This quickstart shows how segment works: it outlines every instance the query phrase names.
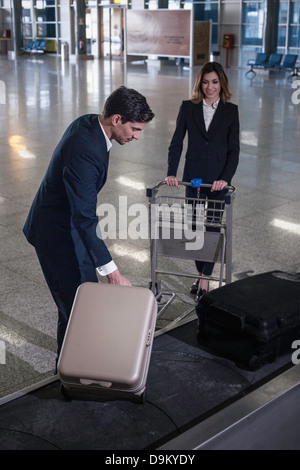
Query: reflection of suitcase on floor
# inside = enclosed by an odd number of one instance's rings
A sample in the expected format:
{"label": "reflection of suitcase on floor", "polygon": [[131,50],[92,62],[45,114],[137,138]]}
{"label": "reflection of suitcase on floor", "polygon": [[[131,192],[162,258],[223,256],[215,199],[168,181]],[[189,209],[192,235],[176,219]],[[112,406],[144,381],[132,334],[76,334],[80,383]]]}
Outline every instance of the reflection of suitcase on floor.
{"label": "reflection of suitcase on floor", "polygon": [[127,287],[115,285],[88,282],[82,284],[77,291],[58,364],[58,372],[62,385],[62,391],[66,394],[75,393],[96,395],[100,397],[115,398],[122,398],[143,402],[154,334],[157,311],[157,304],[153,293],[148,289],[140,287]]}
{"label": "reflection of suitcase on floor", "polygon": [[228,284],[204,295],[196,307],[199,323],[197,333],[198,343],[253,370],[266,363],[272,362],[281,354],[290,350],[292,355],[293,351],[291,347],[294,340],[300,340],[300,275],[294,275],[277,271],[267,272]]}

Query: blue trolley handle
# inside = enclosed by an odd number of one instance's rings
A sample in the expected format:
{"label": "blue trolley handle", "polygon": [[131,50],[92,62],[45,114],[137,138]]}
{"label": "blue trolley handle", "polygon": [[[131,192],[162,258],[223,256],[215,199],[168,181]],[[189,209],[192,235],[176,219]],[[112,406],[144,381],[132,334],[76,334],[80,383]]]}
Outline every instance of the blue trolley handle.
{"label": "blue trolley handle", "polygon": [[202,179],[200,178],[195,178],[197,179],[192,179],[191,182],[191,186],[194,188],[200,189],[200,188],[202,184]]}
{"label": "blue trolley handle", "polygon": [[197,190],[197,199],[200,199],[200,191],[202,183],[202,178],[196,178],[191,180],[191,187],[196,188]]}

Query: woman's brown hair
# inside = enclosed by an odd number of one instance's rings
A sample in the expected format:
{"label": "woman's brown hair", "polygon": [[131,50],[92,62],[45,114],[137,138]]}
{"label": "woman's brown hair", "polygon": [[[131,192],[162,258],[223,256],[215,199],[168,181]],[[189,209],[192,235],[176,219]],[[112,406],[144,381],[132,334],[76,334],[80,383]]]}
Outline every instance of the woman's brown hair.
{"label": "woman's brown hair", "polygon": [[202,84],[204,75],[213,72],[217,74],[219,79],[221,88],[220,95],[220,99],[225,103],[229,101],[232,95],[229,88],[229,85],[227,76],[222,65],[217,62],[208,62],[203,65],[197,75],[192,93],[191,99],[193,103],[198,103],[203,100],[204,97],[202,91]]}

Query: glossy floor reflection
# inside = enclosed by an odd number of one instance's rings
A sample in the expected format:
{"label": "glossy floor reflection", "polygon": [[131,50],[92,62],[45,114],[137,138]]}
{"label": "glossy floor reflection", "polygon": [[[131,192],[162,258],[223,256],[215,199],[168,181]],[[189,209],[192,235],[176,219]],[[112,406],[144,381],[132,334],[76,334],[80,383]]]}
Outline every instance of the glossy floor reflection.
{"label": "glossy floor reflection", "polygon": [[[56,309],[44,280],[33,249],[26,241],[22,233],[22,227],[33,198],[43,176],[54,148],[68,124],[80,114],[101,112],[106,97],[117,87],[122,84],[136,89],[146,96],[156,117],[144,130],[139,141],[122,146],[112,143],[108,181],[98,201],[117,205],[120,195],[128,197],[128,205],[138,202],[147,205],[145,188],[153,186],[165,177],[167,165],[167,150],[174,128],[179,105],[183,99],[188,99],[198,70],[154,61],[125,64],[119,61],[94,60],[63,63],[59,57],[45,56],[37,58],[23,57],[11,62],[2,56],[0,60],[0,78],[4,91],[0,100],[0,239],[0,338],[2,347],[0,369],[1,377],[0,398],[53,374],[56,346]],[[256,273],[277,269],[292,272],[300,272],[300,205],[300,105],[292,102],[293,88],[284,73],[268,75],[259,74],[252,82],[245,77],[245,70],[228,69],[234,104],[239,104],[241,129],[241,148],[240,163],[233,182],[237,191],[234,206],[233,237],[233,281],[249,273]],[[149,240],[107,240],[114,259],[123,274],[136,285],[147,286],[150,279]],[[181,301],[189,305],[194,302],[188,293],[187,282],[172,278],[165,281],[168,287],[182,293]]]}

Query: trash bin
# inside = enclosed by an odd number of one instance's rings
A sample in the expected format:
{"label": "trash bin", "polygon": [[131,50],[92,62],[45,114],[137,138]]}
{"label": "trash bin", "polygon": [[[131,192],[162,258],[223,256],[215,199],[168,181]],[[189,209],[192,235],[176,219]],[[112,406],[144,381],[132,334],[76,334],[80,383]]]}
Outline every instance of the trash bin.
{"label": "trash bin", "polygon": [[64,61],[68,61],[69,59],[69,46],[67,42],[64,42],[61,46],[61,59]]}
{"label": "trash bin", "polygon": [[220,62],[220,52],[218,51],[212,51],[211,54],[211,61],[218,62]]}

